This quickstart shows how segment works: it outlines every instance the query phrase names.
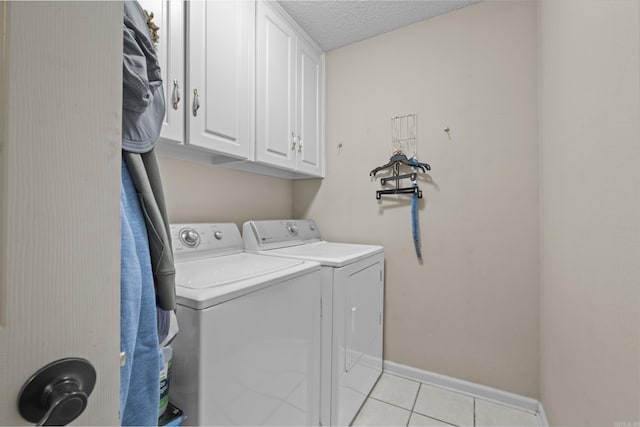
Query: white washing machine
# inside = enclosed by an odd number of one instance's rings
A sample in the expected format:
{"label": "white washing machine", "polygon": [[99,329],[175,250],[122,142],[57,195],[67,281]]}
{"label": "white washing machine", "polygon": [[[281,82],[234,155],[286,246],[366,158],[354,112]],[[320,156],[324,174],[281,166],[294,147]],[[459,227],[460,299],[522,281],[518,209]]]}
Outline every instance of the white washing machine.
{"label": "white washing machine", "polygon": [[350,424],[382,372],[384,265],[384,252],[381,246],[327,242],[322,240],[317,226],[313,220],[283,220],[279,221],[250,221],[243,224],[243,236],[245,251],[301,260],[316,261],[322,265],[322,300],[321,401],[320,420],[323,425],[346,425]]}
{"label": "white washing machine", "polygon": [[177,315],[180,331],[173,343],[173,357],[169,400],[184,411],[187,425],[319,425],[321,288],[320,265],[314,262],[282,259],[244,252],[242,239],[236,224],[171,224],[171,230],[176,270]]}

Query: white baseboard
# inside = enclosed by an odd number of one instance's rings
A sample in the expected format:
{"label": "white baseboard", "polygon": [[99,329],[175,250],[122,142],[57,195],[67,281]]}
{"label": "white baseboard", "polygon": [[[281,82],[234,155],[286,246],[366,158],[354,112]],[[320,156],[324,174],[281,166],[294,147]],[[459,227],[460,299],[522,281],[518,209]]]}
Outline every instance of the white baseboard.
{"label": "white baseboard", "polygon": [[471,395],[496,402],[519,409],[525,410],[537,414],[540,422],[541,427],[548,427],[548,422],[541,403],[538,400],[509,392],[451,377],[385,360],[383,364],[384,371],[395,375],[449,389],[454,391]]}
{"label": "white baseboard", "polygon": [[544,408],[541,402],[539,402],[538,411],[538,416],[539,422],[541,427],[549,427],[549,423],[545,413]]}

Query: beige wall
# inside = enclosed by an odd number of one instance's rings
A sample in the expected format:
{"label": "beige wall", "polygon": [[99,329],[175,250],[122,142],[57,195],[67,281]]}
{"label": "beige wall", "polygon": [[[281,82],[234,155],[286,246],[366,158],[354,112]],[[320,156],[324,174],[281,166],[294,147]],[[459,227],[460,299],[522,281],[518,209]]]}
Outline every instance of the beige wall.
{"label": "beige wall", "polygon": [[292,217],[292,181],[232,170],[217,166],[211,166],[162,157],[158,157],[163,181],[169,218],[170,222],[234,222],[241,228],[243,222],[252,219],[276,219]]}
{"label": "beige wall", "polygon": [[541,157],[542,171],[541,224],[543,232],[541,242],[541,397],[550,422],[555,425],[605,426],[640,421],[640,355],[639,351],[640,321],[640,88],[640,11],[638,0],[595,1],[591,0],[553,1],[542,2],[540,10],[541,84]]}
{"label": "beige wall", "polygon": [[[538,397],[538,235],[539,216],[538,189],[537,8],[535,2],[485,2],[327,53],[326,179],[293,183],[294,216],[315,218],[325,238],[384,245],[386,253],[385,334],[384,359],[534,397]],[[374,197],[380,182],[369,180],[369,171],[390,159],[390,117],[410,113],[419,114],[419,160],[430,163],[432,183],[421,180],[420,224],[424,263],[417,262],[412,243],[410,196],[388,197],[379,203]],[[451,141],[442,129],[451,127]]]}
{"label": "beige wall", "polygon": [[[328,53],[327,58],[327,179],[295,182],[161,158],[161,164],[171,221],[244,221],[251,218],[315,217],[326,239],[385,245],[386,255],[385,359],[542,399],[551,425],[610,425],[640,420],[640,267],[639,126],[640,34],[637,0],[556,0],[539,3],[529,2],[485,2]],[[411,245],[410,196],[375,200],[379,182],[369,180],[369,171],[387,160],[390,154],[390,116],[410,113],[419,114],[420,159],[432,164],[431,181],[421,180],[420,224],[424,262],[417,262]],[[451,140],[442,130],[451,127]]]}

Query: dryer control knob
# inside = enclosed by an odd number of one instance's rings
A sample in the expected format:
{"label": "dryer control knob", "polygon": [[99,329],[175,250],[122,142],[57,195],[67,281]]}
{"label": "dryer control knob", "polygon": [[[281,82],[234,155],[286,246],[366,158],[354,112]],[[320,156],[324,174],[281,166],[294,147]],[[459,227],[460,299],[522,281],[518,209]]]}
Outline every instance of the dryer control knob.
{"label": "dryer control knob", "polygon": [[223,236],[222,232],[218,230],[214,234],[214,236],[217,240],[221,240]]}
{"label": "dryer control knob", "polygon": [[288,230],[291,235],[296,236],[298,235],[298,229],[296,225],[294,224],[289,224],[287,227]]}
{"label": "dryer control knob", "polygon": [[189,228],[181,230],[180,234],[180,238],[183,243],[187,246],[192,248],[197,246],[200,242],[200,235],[194,230]]}

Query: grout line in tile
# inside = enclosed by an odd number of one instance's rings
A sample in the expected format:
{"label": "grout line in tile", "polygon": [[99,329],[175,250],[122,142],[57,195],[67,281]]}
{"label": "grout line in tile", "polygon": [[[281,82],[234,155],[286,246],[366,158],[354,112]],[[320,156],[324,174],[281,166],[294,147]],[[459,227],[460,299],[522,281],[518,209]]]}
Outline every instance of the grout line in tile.
{"label": "grout line in tile", "polygon": [[476,426],[476,399],[474,396],[473,401],[473,425]]}
{"label": "grout line in tile", "polygon": [[[409,421],[413,412],[414,411],[408,409],[389,402],[382,400],[379,399],[372,396],[368,396],[367,400],[375,400],[382,403],[389,405],[402,410],[410,412],[410,414]],[[351,426],[359,414],[364,404],[362,406],[354,418],[354,419],[350,425]],[[407,426],[404,427],[408,427],[409,420],[408,422],[407,420]]]}
{"label": "grout line in tile", "polygon": [[367,398],[361,407],[360,407],[355,415],[349,424],[349,426],[352,426],[358,417],[368,398]]}
{"label": "grout line in tile", "polygon": [[412,416],[414,412],[415,405],[420,392],[421,386],[422,388],[422,383],[418,383],[419,385],[418,389],[415,396],[414,401],[411,408],[410,413],[409,419],[407,421],[407,427],[408,427],[411,420]]}
{"label": "grout line in tile", "polygon": [[368,399],[375,400],[379,402],[384,403],[391,406],[407,411],[411,412],[412,411],[408,409],[397,405],[393,403],[388,402],[374,397],[370,395]]}
{"label": "grout line in tile", "polygon": [[[378,376],[378,378],[367,395],[363,403],[360,407],[355,415],[349,424],[349,426],[352,426],[355,421],[358,417],[359,415],[366,403],[369,398],[376,400],[378,400],[379,399],[374,399],[371,395],[381,378],[384,371]],[[386,403],[388,402],[383,402]]]}
{"label": "grout line in tile", "polygon": [[416,395],[414,399],[413,406],[412,404],[411,412],[413,412],[419,395],[421,388],[423,384],[421,383],[419,383],[419,387],[416,393]]}
{"label": "grout line in tile", "polygon": [[438,418],[436,418],[432,416],[425,415],[418,413],[416,414],[435,420],[453,427],[459,427],[458,425],[454,424],[451,423]]}
{"label": "grout line in tile", "polygon": [[444,420],[434,417],[434,416],[422,414],[418,412],[412,412],[411,415],[415,414],[414,413],[424,417],[432,419],[440,422],[453,427],[461,427],[457,425]]}
{"label": "grout line in tile", "polygon": [[[415,413],[422,416],[430,418],[454,427],[458,427],[456,425],[432,416],[415,412],[415,407],[422,385],[431,385],[425,383],[419,382],[419,388],[413,403],[408,423],[410,422],[412,415]],[[474,413],[475,411],[475,405],[474,407]],[[474,420],[474,426],[475,424],[475,418]]]}
{"label": "grout line in tile", "polygon": [[[456,426],[448,422],[426,414],[415,412],[415,406],[417,402],[417,398],[422,387],[424,385],[452,392],[458,394],[470,397],[473,399],[473,425],[476,426],[476,403],[478,399],[516,410],[534,415],[539,423],[541,423],[541,418],[538,411],[534,411],[501,401],[481,396],[471,392],[463,391],[436,383],[426,382],[420,381],[408,376],[400,375],[383,371],[387,374],[419,383],[419,390],[411,410],[409,421],[414,413],[442,422],[449,425]],[[406,410],[406,409],[390,403],[371,397],[375,400],[386,403],[398,408]]]}

